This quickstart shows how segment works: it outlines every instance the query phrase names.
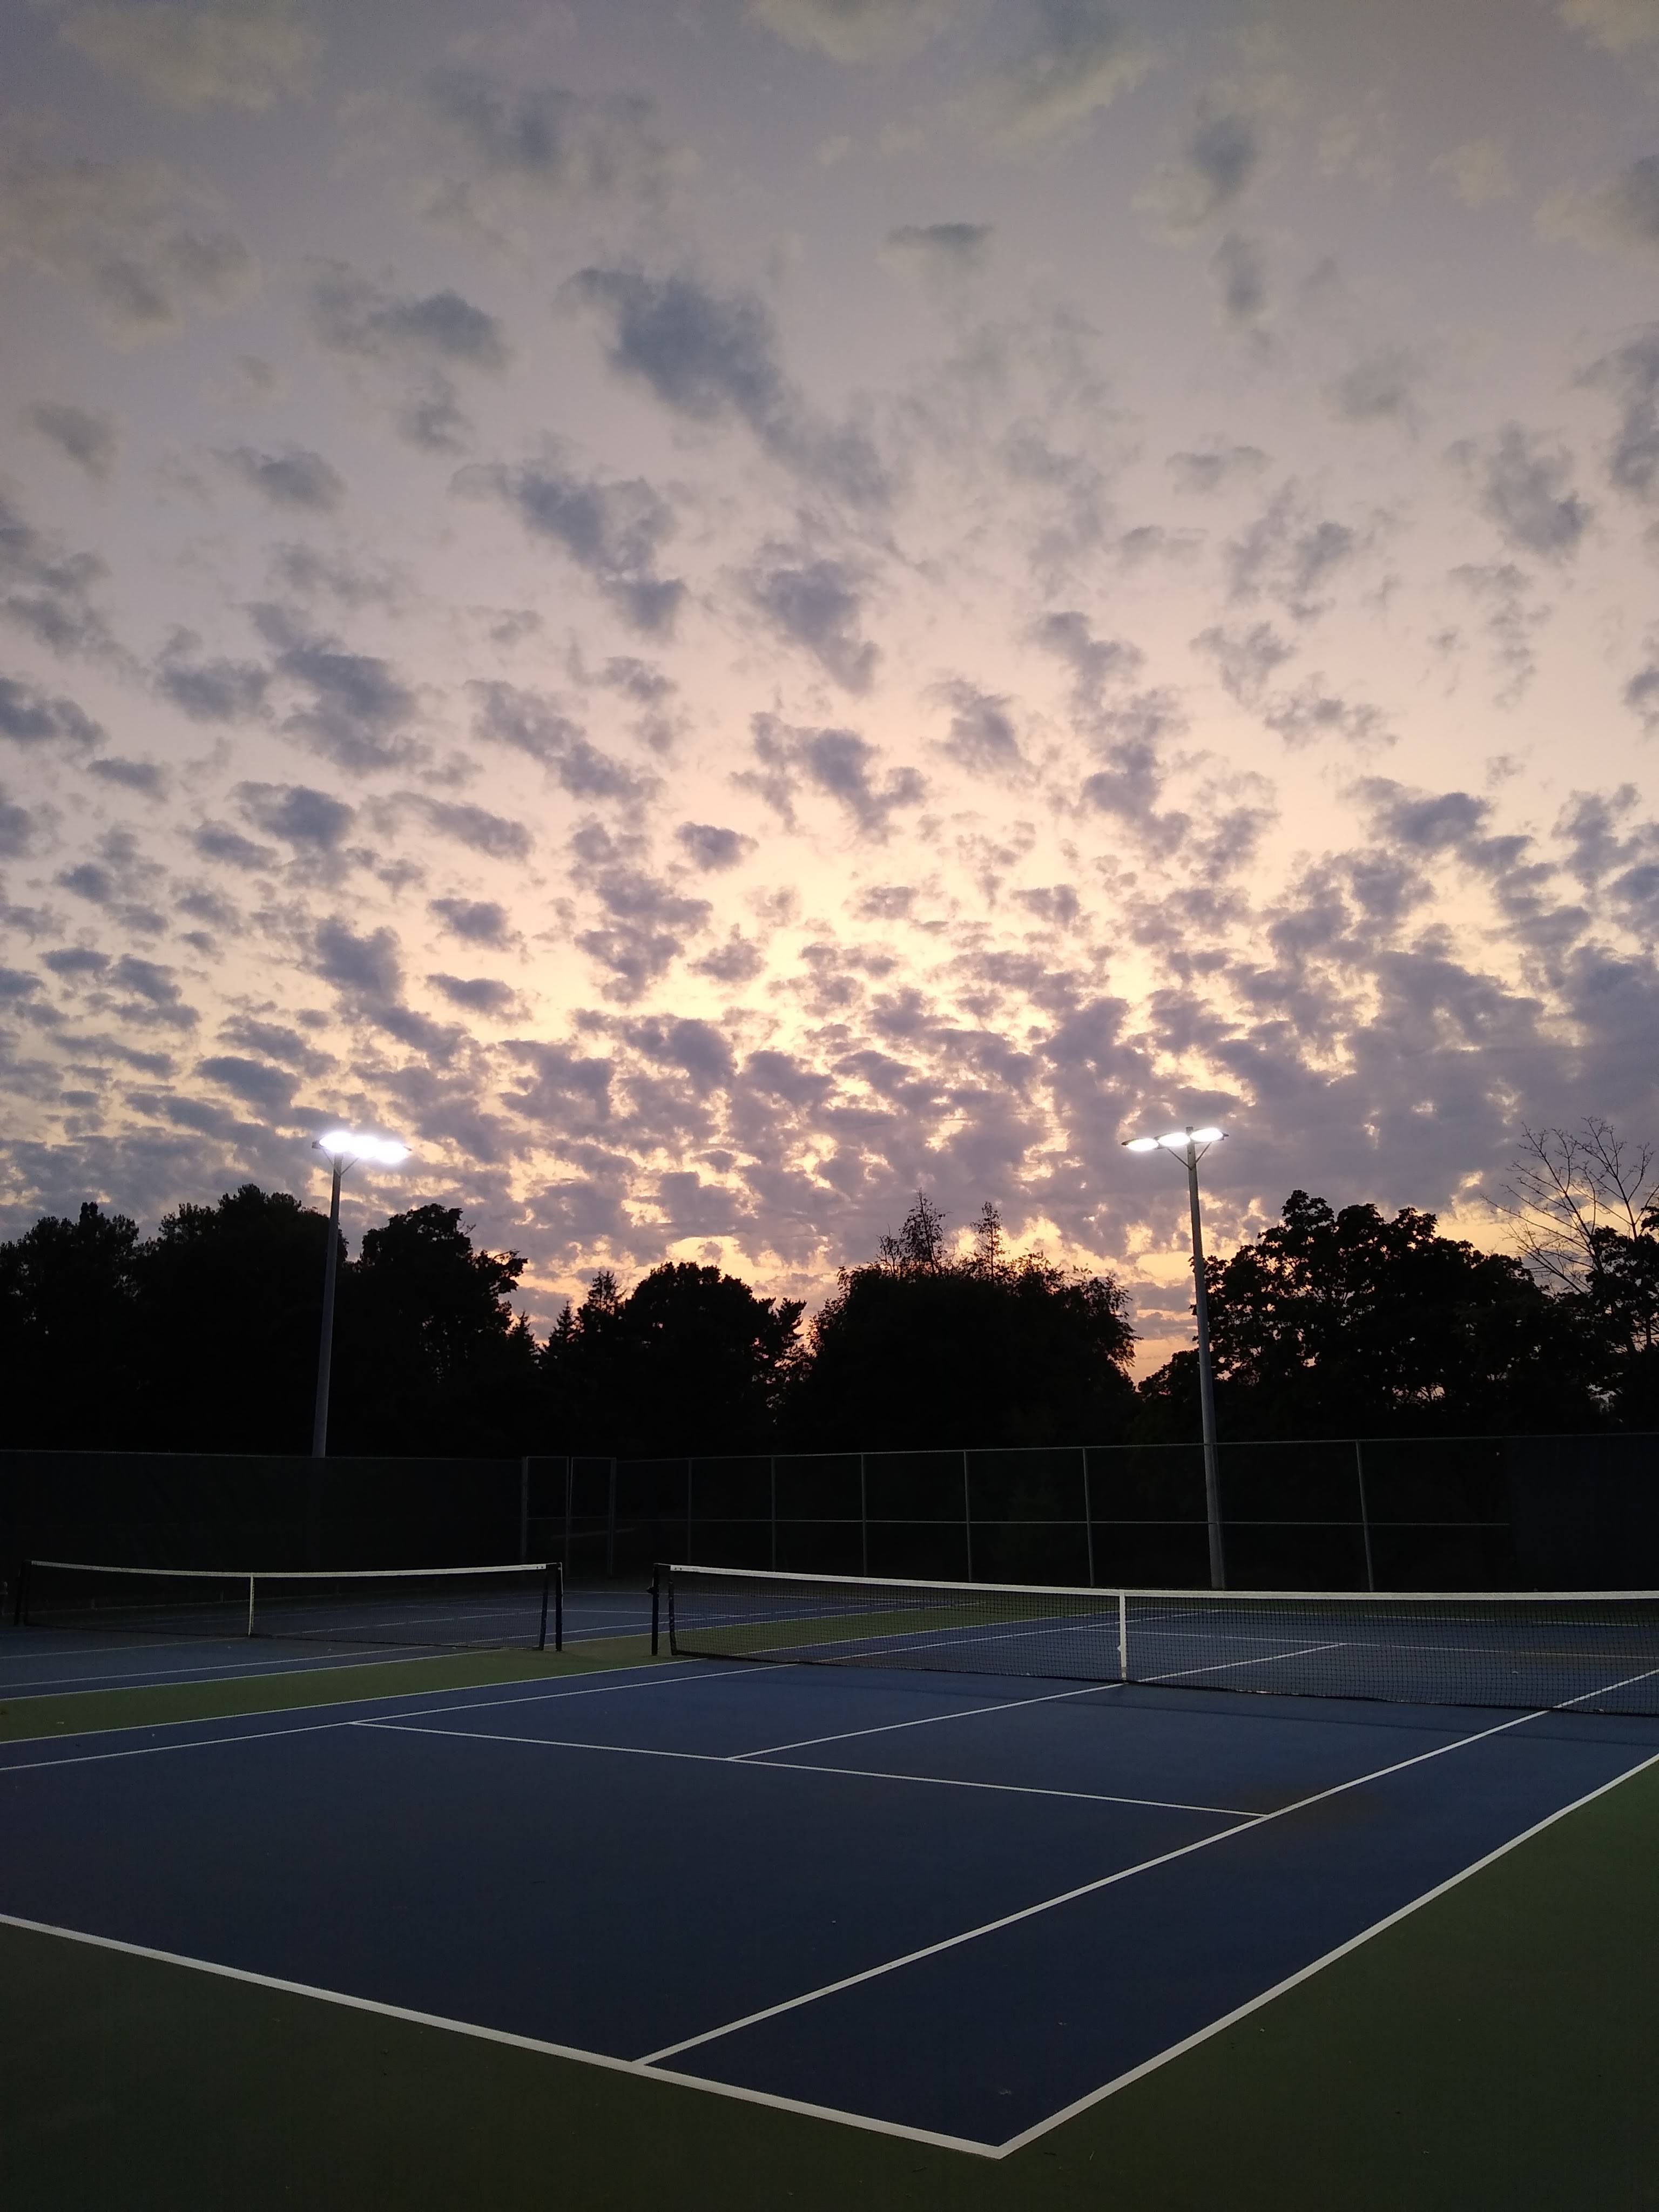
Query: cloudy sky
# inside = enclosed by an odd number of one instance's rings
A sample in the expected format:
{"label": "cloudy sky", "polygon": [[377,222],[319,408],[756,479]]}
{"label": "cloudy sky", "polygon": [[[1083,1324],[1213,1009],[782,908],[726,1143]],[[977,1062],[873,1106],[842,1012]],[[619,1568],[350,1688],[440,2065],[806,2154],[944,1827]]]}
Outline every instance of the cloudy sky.
{"label": "cloudy sky", "polygon": [[0,148],[0,977],[5,1229],[94,1196],[143,1219],[246,1179],[321,1195],[308,1138],[341,1118],[403,1134],[416,1154],[399,1176],[358,1175],[349,1227],[434,1197],[526,1253],[538,1322],[601,1264],[630,1280],[664,1256],[714,1259],[766,1289],[817,1298],[925,1187],[959,1227],[990,1197],[1020,1243],[1124,1273],[1152,1354],[1184,1339],[1183,1195],[1171,1165],[1122,1153],[1124,1135],[1214,1118],[1232,1133],[1206,1168],[1218,1243],[1258,1231],[1291,1188],[1432,1208],[1483,1242],[1520,1127],[1596,1114],[1657,1137],[1659,845],[1659,0],[9,0]]}

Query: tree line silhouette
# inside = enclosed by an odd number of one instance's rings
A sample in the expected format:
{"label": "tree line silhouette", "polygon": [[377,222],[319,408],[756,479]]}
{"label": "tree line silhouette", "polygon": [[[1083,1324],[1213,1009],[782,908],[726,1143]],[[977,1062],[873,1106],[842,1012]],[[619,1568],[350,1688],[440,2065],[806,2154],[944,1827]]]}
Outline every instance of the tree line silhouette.
{"label": "tree line silhouette", "polygon": [[[1199,1433],[1195,1353],[1182,1351],[1136,1388],[1128,1371],[1136,1338],[1120,1282],[1007,1250],[995,1206],[985,1206],[965,1251],[952,1248],[938,1207],[923,1194],[870,1261],[848,1267],[810,1324],[800,1302],[763,1296],[714,1266],[665,1262],[625,1293],[605,1270],[539,1342],[514,1304],[524,1258],[476,1249],[459,1210],[428,1203],[393,1216],[340,1265],[330,1449],[345,1454],[665,1454],[1188,1440]],[[1276,1223],[1206,1270],[1223,1437],[1547,1431],[1659,1426],[1659,1200],[1648,1149],[1623,1147],[1607,1123],[1527,1133],[1510,1193],[1519,1258],[1440,1235],[1433,1213],[1290,1194]],[[144,1238],[131,1220],[86,1202],[74,1220],[48,1216],[0,1249],[0,1358],[8,1378],[2,1444],[15,1447],[247,1452],[301,1452],[309,1437],[327,1219],[291,1196],[247,1184],[210,1206],[182,1204]]]}

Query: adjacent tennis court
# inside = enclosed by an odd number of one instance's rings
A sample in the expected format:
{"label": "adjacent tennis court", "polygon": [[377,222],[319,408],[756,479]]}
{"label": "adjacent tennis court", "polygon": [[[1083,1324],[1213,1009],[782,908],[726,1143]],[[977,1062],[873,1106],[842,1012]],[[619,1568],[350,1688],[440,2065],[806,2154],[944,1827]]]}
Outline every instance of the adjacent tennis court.
{"label": "adjacent tennis court", "polygon": [[[288,1710],[50,1736],[27,1733],[27,1692],[93,1656],[73,1629],[27,1632],[0,1644],[14,1739],[0,1747],[0,1913],[7,1923],[498,2039],[593,2068],[999,2160],[1018,2154],[1556,1821],[1659,1761],[1659,1714],[1596,1709],[1624,1672],[1659,1678],[1650,1613],[1558,1621],[1553,1643],[1477,1623],[1480,1668],[1505,1644],[1522,1677],[1504,1705],[1323,1696],[1224,1697],[1182,1683],[994,1673],[973,1621],[957,1592],[926,1627],[888,1591],[847,1596],[754,1584],[740,1595],[679,1592],[675,1616],[726,1645],[763,1622],[823,1640],[827,1619],[854,1668],[692,1656],[331,1703],[325,1670],[287,1683]],[[1330,1663],[1333,1615],[1294,1622],[1277,1663]],[[1478,1665],[1468,1620],[1430,1637],[1442,1688]],[[1419,1683],[1427,1662],[1396,1619],[1387,1644]],[[108,1650],[157,1684],[155,1638]],[[570,1632],[608,1620],[609,1593],[572,1604]],[[1547,1662],[1560,1676],[1558,1696],[1519,1705]],[[1582,1687],[1578,1668],[1601,1638],[1610,1671]],[[1110,1650],[1122,1626],[1116,1601],[1098,1611]],[[1215,1667],[1267,1653],[1211,1650]],[[1179,1657],[1195,1663],[1190,1620]]]}

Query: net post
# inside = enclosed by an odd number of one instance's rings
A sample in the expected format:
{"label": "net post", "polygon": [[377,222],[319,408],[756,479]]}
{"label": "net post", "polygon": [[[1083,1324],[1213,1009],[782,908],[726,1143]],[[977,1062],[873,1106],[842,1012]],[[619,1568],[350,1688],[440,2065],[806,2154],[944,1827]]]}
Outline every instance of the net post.
{"label": "net post", "polygon": [[1356,1471],[1364,1557],[1367,1591],[1375,1594],[1376,1586],[1370,1525],[1369,1516],[1361,1440],[1355,1438],[1354,1444]]}
{"label": "net post", "polygon": [[651,1655],[654,1658],[659,1656],[659,1609],[661,1569],[660,1564],[653,1564],[650,1593],[651,1596]]}
{"label": "net post", "polygon": [[562,1562],[554,1562],[550,1564],[555,1612],[555,1650],[562,1653],[563,1642],[562,1613],[562,1597],[563,1570]]}
{"label": "net post", "polygon": [[1121,1589],[1117,1594],[1118,1616],[1118,1639],[1120,1680],[1127,1683],[1130,1679],[1128,1662],[1128,1620],[1127,1591]]}
{"label": "net post", "polygon": [[250,1640],[254,1637],[256,1577],[251,1573],[248,1577],[248,1600],[246,1635]]}
{"label": "net post", "polygon": [[27,1625],[27,1598],[32,1562],[26,1559],[19,1563],[13,1623],[14,1627],[21,1627]]}

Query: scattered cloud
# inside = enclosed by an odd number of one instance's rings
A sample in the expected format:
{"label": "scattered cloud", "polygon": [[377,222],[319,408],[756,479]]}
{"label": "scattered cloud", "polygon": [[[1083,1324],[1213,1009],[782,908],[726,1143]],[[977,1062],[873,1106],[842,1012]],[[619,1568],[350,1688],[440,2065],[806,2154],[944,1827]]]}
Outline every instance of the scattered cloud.
{"label": "scattered cloud", "polygon": [[106,482],[113,470],[118,453],[118,435],[113,420],[108,415],[70,404],[40,400],[24,410],[26,426],[54,447],[95,483]]}
{"label": "scattered cloud", "polygon": [[174,0],[145,0],[142,6],[104,4],[75,9],[63,23],[60,36],[107,72],[130,83],[162,106],[188,112],[221,106],[259,112],[307,89],[323,42],[289,0],[193,0],[187,6]]}
{"label": "scattered cloud", "polygon": [[1493,661],[1500,680],[1494,701],[1500,706],[1511,707],[1523,696],[1536,672],[1536,638],[1552,611],[1547,601],[1531,598],[1532,579],[1513,563],[1462,564],[1451,571],[1451,580],[1474,598],[1480,610]]}
{"label": "scattered cloud", "polygon": [[843,689],[860,694],[870,690],[879,659],[879,647],[860,635],[863,612],[862,574],[842,561],[809,556],[796,550],[775,544],[766,545],[744,578],[749,597],[780,635],[806,650]]}
{"label": "scattered cloud", "polygon": [[1030,29],[1023,47],[988,88],[981,104],[989,109],[998,141],[1008,150],[1030,149],[1066,137],[1084,127],[1122,93],[1132,90],[1146,77],[1158,56],[1152,41],[1102,0],[1035,0]]}
{"label": "scattered cloud", "polygon": [[568,282],[561,296],[593,313],[609,334],[608,362],[619,375],[643,385],[672,412],[710,427],[732,420],[743,423],[770,456],[793,472],[854,507],[880,506],[890,495],[889,475],[868,434],[855,422],[832,423],[813,410],[783,372],[773,314],[756,293],[716,292],[685,274],[655,279],[635,269],[593,267],[583,270]]}
{"label": "scattered cloud", "polygon": [[914,274],[929,280],[951,282],[981,272],[988,264],[994,225],[958,221],[924,225],[902,225],[888,231],[880,256],[886,265],[900,274]]}
{"label": "scattered cloud", "polygon": [[176,629],[156,661],[153,678],[160,692],[191,720],[206,724],[238,722],[257,715],[264,702],[270,677],[263,664],[234,661],[225,658],[198,659],[202,641],[195,632]]}
{"label": "scattered cloud", "polygon": [[1297,622],[1312,622],[1333,603],[1322,593],[1366,550],[1370,532],[1316,514],[1297,483],[1284,485],[1257,519],[1226,548],[1231,592],[1235,600],[1273,599]]}
{"label": "scattered cloud", "polygon": [[1486,138],[1462,143],[1431,163],[1432,172],[1445,176],[1456,197],[1468,207],[1479,209],[1512,198],[1518,188],[1507,154],[1499,142]]}
{"label": "scattered cloud", "polygon": [[543,216],[549,205],[635,204],[653,209],[662,204],[682,163],[660,137],[653,101],[635,94],[592,97],[557,85],[503,85],[475,68],[444,67],[428,75],[419,94],[418,111],[428,129],[435,128],[442,153],[442,169],[425,191],[425,210],[430,219],[499,237],[510,218]]}
{"label": "scattered cloud", "polygon": [[423,295],[398,295],[375,285],[339,261],[325,262],[313,278],[308,294],[313,335],[325,350],[390,373],[397,392],[393,420],[401,434],[416,446],[436,451],[458,451],[470,431],[448,372],[453,368],[500,374],[510,356],[499,320],[451,289]]}
{"label": "scattered cloud", "polygon": [[1650,45],[1659,45],[1659,0],[1558,0],[1557,11],[1564,23],[1583,33],[1591,43],[1615,54],[1631,52]]}
{"label": "scattered cloud", "polygon": [[553,699],[535,690],[500,681],[474,680],[466,688],[477,704],[472,724],[473,735],[484,742],[509,745],[540,763],[572,796],[589,800],[617,799],[632,803],[647,795],[652,781],[594,745]]}
{"label": "scattered cloud", "polygon": [[1659,154],[1638,157],[1601,185],[1585,190],[1567,190],[1554,196],[1540,210],[1539,222],[1544,234],[1574,240],[1600,251],[1659,251]]}
{"label": "scattered cloud", "polygon": [[159,161],[102,163],[82,158],[61,161],[46,151],[40,127],[18,124],[0,134],[0,263],[19,258],[84,289],[97,313],[116,336],[130,340],[171,332],[192,310],[223,310],[239,303],[258,283],[254,258],[237,234],[213,225],[217,198]]}
{"label": "scattered cloud", "polygon": [[855,64],[906,54],[919,49],[943,27],[956,12],[957,0],[749,0],[750,17],[797,47],[823,53],[841,63]]}
{"label": "scattered cloud", "polygon": [[429,901],[428,908],[449,932],[467,942],[505,948],[514,940],[507,910],[496,902],[441,898]]}
{"label": "scattered cloud", "polygon": [[58,741],[88,750],[104,740],[105,732],[71,699],[44,693],[25,681],[0,676],[0,738],[23,745]]}
{"label": "scattered cloud", "polygon": [[935,696],[952,711],[950,732],[940,749],[974,775],[1005,776],[1023,773],[1027,766],[1010,708],[1010,698],[988,693],[963,678],[953,678],[935,687]]}
{"label": "scattered cloud", "polygon": [[426,976],[428,984],[454,1006],[467,1012],[477,1013],[494,1019],[513,1018],[524,1012],[523,1002],[509,986],[497,980],[485,977],[464,978],[437,971]]}
{"label": "scattered cloud", "polygon": [[888,836],[895,812],[921,804],[926,789],[918,771],[908,767],[893,769],[880,783],[872,773],[880,757],[877,748],[856,732],[844,728],[797,728],[769,712],[751,719],[752,745],[761,769],[738,775],[738,783],[757,791],[791,829],[798,827],[795,803],[804,788],[819,790],[837,802],[862,835],[878,842]]}
{"label": "scattered cloud", "polygon": [[1264,320],[1270,303],[1265,255],[1259,242],[1239,232],[1229,232],[1222,238],[1211,258],[1209,266],[1224,321],[1239,330],[1255,331]]}
{"label": "scattered cloud", "polygon": [[1649,324],[1594,363],[1583,374],[1584,384],[1613,395],[1619,416],[1607,456],[1608,479],[1617,489],[1649,501],[1659,493],[1659,324]]}
{"label": "scattered cloud", "polygon": [[493,496],[508,507],[532,535],[560,545],[573,562],[594,580],[602,594],[630,627],[646,635],[669,635],[686,591],[682,580],[659,573],[659,555],[676,530],[671,505],[643,478],[613,480],[578,475],[556,448],[540,461],[510,465],[481,465],[464,469],[456,478],[456,489],[469,496]]}
{"label": "scattered cloud", "polygon": [[1562,560],[1575,555],[1590,520],[1591,510],[1571,488],[1573,459],[1563,448],[1511,422],[1491,437],[1460,441],[1449,449],[1448,459],[1463,476],[1480,511],[1495,525],[1504,541],[1519,550]]}
{"label": "scattered cloud", "polygon": [[1136,197],[1136,205],[1173,238],[1190,236],[1241,199],[1259,172],[1266,153],[1261,120],[1228,91],[1212,88],[1201,96],[1193,124],[1174,159],[1162,167]]}
{"label": "scattered cloud", "polygon": [[416,694],[381,657],[349,652],[334,639],[315,633],[281,606],[263,606],[255,610],[256,623],[276,651],[275,671],[301,694],[300,702],[285,714],[281,726],[349,770],[360,772],[401,765],[413,758],[417,747],[407,732],[418,708]]}
{"label": "scattered cloud", "polygon": [[1326,394],[1333,412],[1341,420],[1358,424],[1386,422],[1409,428],[1415,427],[1419,417],[1413,394],[1421,374],[1421,365],[1408,348],[1384,345],[1364,356],[1334,381]]}
{"label": "scattered cloud", "polygon": [[355,810],[348,805],[312,787],[245,782],[237,786],[234,794],[246,819],[265,834],[280,837],[298,849],[331,853],[338,848],[354,824]]}
{"label": "scattered cloud", "polygon": [[690,821],[681,823],[674,833],[677,841],[699,870],[708,872],[723,872],[738,865],[757,848],[755,840],[732,829]]}
{"label": "scattered cloud", "polygon": [[1165,465],[1177,490],[1206,496],[1259,477],[1268,465],[1268,456],[1255,446],[1234,444],[1218,440],[1197,448],[1170,454]]}
{"label": "scattered cloud", "polygon": [[124,666],[125,659],[92,595],[109,573],[101,557],[90,552],[70,552],[58,538],[31,524],[15,503],[0,489],[0,615],[53,653],[63,658],[84,657]]}
{"label": "scattered cloud", "polygon": [[345,483],[332,466],[319,453],[292,445],[276,453],[268,453],[245,445],[219,453],[216,458],[232,473],[276,507],[324,513],[336,509],[344,496]]}

